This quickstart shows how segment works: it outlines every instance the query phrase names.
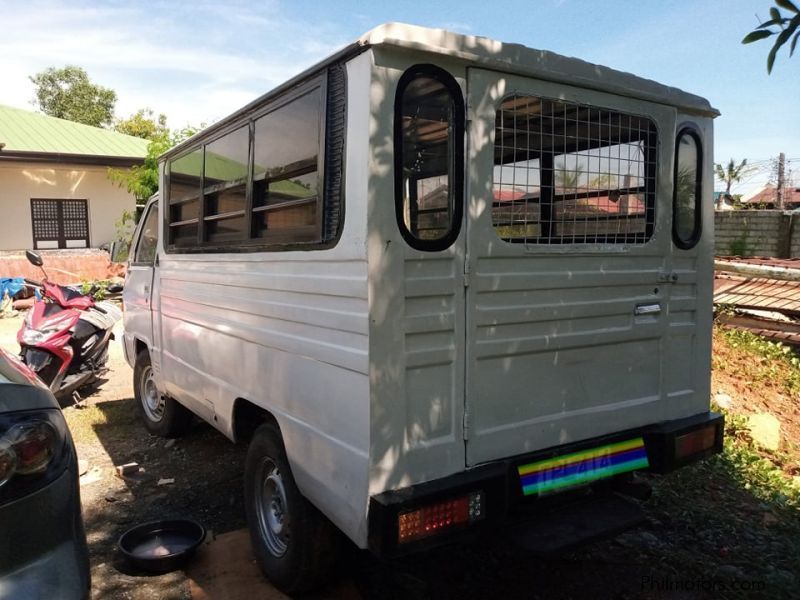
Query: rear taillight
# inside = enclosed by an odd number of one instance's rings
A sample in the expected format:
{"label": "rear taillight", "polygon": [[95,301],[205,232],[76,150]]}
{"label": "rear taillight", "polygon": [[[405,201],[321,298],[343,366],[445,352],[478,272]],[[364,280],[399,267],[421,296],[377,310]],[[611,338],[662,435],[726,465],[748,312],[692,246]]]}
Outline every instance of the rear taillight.
{"label": "rear taillight", "polygon": [[674,441],[674,448],[675,458],[679,461],[704,452],[714,447],[716,440],[716,434],[717,428],[712,425],[677,436]]}
{"label": "rear taillight", "polygon": [[67,467],[72,453],[65,422],[60,410],[51,410],[16,412],[0,416],[0,504],[30,493],[46,485],[62,474]]}
{"label": "rear taillight", "polygon": [[482,519],[485,513],[483,492],[477,491],[469,494],[434,503],[398,514],[398,543],[405,543],[418,540],[439,534],[460,526],[466,525]]}

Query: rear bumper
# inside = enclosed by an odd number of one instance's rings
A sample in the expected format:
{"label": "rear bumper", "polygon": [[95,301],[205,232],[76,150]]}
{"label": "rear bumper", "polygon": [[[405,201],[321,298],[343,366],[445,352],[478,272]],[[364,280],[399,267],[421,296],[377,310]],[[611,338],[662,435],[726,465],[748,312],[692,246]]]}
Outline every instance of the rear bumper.
{"label": "rear bumper", "polygon": [[[383,556],[404,554],[478,533],[528,519],[532,514],[539,515],[563,505],[568,498],[586,494],[587,486],[556,493],[528,496],[523,495],[518,466],[637,438],[643,438],[649,465],[643,472],[666,473],[722,451],[724,419],[719,413],[707,412],[687,418],[656,424],[481,465],[447,477],[402,489],[388,491],[370,498],[369,515],[368,546],[373,553]],[[398,542],[398,516],[428,506],[479,492],[483,503],[480,519],[472,523],[454,527],[432,536],[402,544]],[[628,473],[595,481],[588,488],[609,488],[617,480],[631,477]],[[697,448],[691,444],[698,437],[706,441]]]}

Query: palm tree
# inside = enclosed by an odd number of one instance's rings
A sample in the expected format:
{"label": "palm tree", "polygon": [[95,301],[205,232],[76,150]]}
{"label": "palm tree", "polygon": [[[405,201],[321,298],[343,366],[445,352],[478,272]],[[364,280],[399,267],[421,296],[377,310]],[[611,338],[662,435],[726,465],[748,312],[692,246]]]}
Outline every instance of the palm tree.
{"label": "palm tree", "polygon": [[[752,171],[752,167],[748,167],[746,157],[737,165],[732,157],[724,168],[720,163],[714,163],[715,174],[718,179],[726,184],[725,196],[729,197],[732,184],[740,182],[745,175]],[[722,196],[719,197],[717,209],[722,205]]]}

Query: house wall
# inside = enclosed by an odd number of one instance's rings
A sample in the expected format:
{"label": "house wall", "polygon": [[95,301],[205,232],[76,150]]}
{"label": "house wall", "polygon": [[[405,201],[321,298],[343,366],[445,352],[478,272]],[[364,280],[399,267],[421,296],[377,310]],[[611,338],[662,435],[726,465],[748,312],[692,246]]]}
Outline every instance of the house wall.
{"label": "house wall", "polygon": [[135,211],[135,197],[109,180],[106,166],[10,162],[0,162],[0,207],[2,214],[0,221],[0,250],[19,250],[33,247],[30,198],[88,199],[90,246],[95,247],[111,242],[114,237],[116,221],[124,210]]}
{"label": "house wall", "polygon": [[736,255],[746,257],[758,256],[783,258],[800,257],[800,215],[790,212],[774,210],[738,210],[736,211],[719,211],[715,213],[715,253],[719,256]]}

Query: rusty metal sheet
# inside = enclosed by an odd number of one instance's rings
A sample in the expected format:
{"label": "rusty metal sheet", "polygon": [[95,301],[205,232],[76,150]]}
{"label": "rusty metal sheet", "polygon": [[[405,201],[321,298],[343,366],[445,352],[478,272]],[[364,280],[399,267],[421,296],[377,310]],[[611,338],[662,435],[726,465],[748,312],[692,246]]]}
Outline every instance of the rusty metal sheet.
{"label": "rusty metal sheet", "polygon": [[787,314],[800,316],[800,282],[781,281],[766,279],[749,278],[723,273],[716,273],[714,284],[714,303],[719,304],[727,304],[739,307],[775,311]]}

